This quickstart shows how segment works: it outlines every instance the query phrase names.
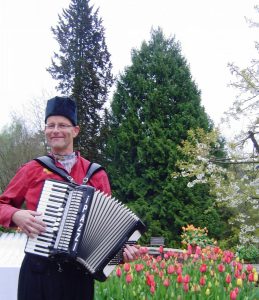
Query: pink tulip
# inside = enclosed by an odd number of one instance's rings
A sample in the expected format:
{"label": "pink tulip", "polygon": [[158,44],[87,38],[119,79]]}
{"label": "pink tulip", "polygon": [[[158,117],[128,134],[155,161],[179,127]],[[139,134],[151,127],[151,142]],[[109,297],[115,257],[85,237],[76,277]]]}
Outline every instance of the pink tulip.
{"label": "pink tulip", "polygon": [[183,283],[189,283],[190,281],[190,275],[186,274],[183,278]]}
{"label": "pink tulip", "polygon": [[150,288],[151,295],[152,294],[156,293],[155,292],[155,286],[152,285]]}
{"label": "pink tulip", "polygon": [[175,269],[173,265],[169,265],[167,268],[167,273],[170,274],[174,273]]}
{"label": "pink tulip", "polygon": [[119,277],[121,277],[122,273],[122,271],[120,267],[119,266],[116,270],[116,275]]}
{"label": "pink tulip", "polygon": [[133,279],[133,277],[131,273],[128,273],[126,276],[126,281],[127,283],[131,283]]}
{"label": "pink tulip", "polygon": [[129,263],[125,263],[124,266],[124,270],[125,272],[129,272],[131,268],[131,265]]}
{"label": "pink tulip", "polygon": [[161,254],[165,251],[164,250],[163,246],[160,246],[159,249],[160,254]]}
{"label": "pink tulip", "polygon": [[248,273],[252,272],[253,268],[254,267],[250,264],[249,263],[246,267],[247,272],[250,272]]}
{"label": "pink tulip", "polygon": [[230,293],[230,299],[232,300],[236,300],[237,296],[235,289],[234,291],[233,289]]}
{"label": "pink tulip", "polygon": [[169,278],[165,278],[163,282],[163,284],[166,288],[167,287],[170,285],[170,281]]}
{"label": "pink tulip", "polygon": [[135,266],[135,270],[138,272],[142,271],[144,269],[144,265],[142,264],[136,264]]}

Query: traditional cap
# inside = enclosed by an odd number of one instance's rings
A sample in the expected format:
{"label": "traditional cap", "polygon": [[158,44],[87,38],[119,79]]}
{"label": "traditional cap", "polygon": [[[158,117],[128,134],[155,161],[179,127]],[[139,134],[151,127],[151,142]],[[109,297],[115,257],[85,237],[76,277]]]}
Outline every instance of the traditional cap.
{"label": "traditional cap", "polygon": [[67,97],[59,97],[57,96],[53,98],[49,100],[48,100],[45,113],[45,124],[46,122],[48,117],[53,116],[63,116],[69,119],[75,127],[77,124],[77,109],[75,101],[74,101]]}

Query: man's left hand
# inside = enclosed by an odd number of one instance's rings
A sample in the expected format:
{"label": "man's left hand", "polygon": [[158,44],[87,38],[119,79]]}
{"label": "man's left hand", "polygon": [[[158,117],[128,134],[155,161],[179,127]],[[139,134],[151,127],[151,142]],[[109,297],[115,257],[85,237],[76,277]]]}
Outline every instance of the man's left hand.
{"label": "man's left hand", "polygon": [[139,247],[134,245],[130,245],[126,244],[124,250],[123,254],[124,262],[128,262],[133,261],[139,258],[140,254]]}

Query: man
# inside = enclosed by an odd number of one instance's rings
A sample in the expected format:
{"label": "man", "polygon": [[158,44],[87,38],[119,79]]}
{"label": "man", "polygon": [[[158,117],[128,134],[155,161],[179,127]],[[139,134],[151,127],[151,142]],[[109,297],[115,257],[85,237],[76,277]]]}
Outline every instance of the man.
{"label": "man", "polygon": [[[78,267],[71,263],[63,263],[38,256],[26,254],[20,270],[18,293],[18,300],[84,300],[93,299],[94,295],[94,280],[83,269]],[[41,220],[41,213],[35,211],[37,206],[42,188],[46,179],[64,180],[57,174],[52,172],[44,167],[36,161],[32,160],[21,167],[13,178],[4,192],[0,197],[0,224],[6,227],[16,226],[29,236],[33,237],[45,231],[46,224]],[[50,154],[53,159],[56,166],[65,170],[73,179],[77,184],[81,184],[91,162],[81,157],[79,152],[75,152],[73,148],[73,140],[79,133],[79,127],[77,123],[76,103],[69,98],[56,97],[49,100],[47,104],[45,118],[45,136],[48,144],[51,150]],[[107,194],[111,194],[110,186],[106,172],[104,170],[100,170],[89,180],[88,184],[102,191]],[[124,261],[130,261],[136,259],[140,253],[136,247],[127,245],[123,253]],[[26,209],[21,208],[25,205]]]}

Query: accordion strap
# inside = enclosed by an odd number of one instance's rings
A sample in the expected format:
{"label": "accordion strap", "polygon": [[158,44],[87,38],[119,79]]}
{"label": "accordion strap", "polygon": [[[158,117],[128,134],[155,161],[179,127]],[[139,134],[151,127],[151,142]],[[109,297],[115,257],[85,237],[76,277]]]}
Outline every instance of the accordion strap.
{"label": "accordion strap", "polygon": [[89,167],[87,171],[86,175],[83,180],[83,184],[86,184],[93,175],[100,170],[101,170],[105,169],[100,165],[96,163],[90,163]]}
{"label": "accordion strap", "polygon": [[[74,181],[72,177],[64,170],[60,168],[55,165],[52,157],[45,155],[47,156],[43,156],[33,159],[48,169],[61,176],[62,178],[71,183],[74,183]],[[83,180],[83,184],[86,184],[94,174],[100,170],[104,169],[102,166],[96,163],[90,163],[89,167],[87,171],[86,175]]]}

